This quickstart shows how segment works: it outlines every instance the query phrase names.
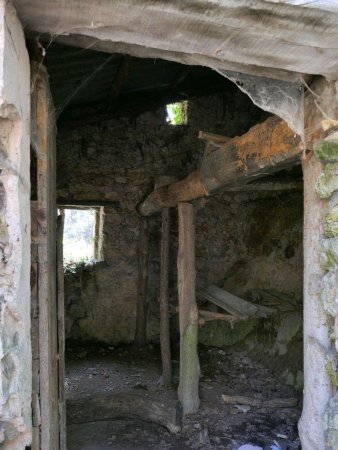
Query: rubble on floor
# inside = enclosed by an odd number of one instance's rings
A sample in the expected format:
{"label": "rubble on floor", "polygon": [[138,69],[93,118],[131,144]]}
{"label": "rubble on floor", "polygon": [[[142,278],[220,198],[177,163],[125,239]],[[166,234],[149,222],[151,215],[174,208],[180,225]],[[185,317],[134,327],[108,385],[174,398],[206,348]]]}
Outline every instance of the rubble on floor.
{"label": "rubble on floor", "polygon": [[[200,390],[201,406],[197,414],[185,417],[181,432],[175,434],[168,431],[165,427],[131,411],[129,417],[121,410],[121,417],[115,414],[113,420],[99,418],[102,412],[97,409],[97,397],[106,395],[108,402],[114,395],[133,394],[168,408],[176,399],[178,376],[178,351],[173,351],[174,385],[171,389],[164,387],[161,382],[161,372],[159,348],[149,345],[142,349],[132,346],[107,347],[87,344],[71,346],[66,366],[66,386],[69,409],[68,416],[69,422],[67,428],[69,450],[83,450],[114,449],[118,450],[179,449],[227,449],[231,450],[259,448],[265,450],[296,450],[300,448],[297,430],[297,424],[301,409],[300,402],[296,406],[288,407],[299,395],[289,386],[281,384],[273,374],[260,363],[256,362],[245,353],[201,346],[199,350],[201,370]],[[240,396],[239,398],[253,399],[252,405],[237,403],[233,404],[225,403],[222,396]],[[87,407],[86,419],[76,421],[76,404]]]}

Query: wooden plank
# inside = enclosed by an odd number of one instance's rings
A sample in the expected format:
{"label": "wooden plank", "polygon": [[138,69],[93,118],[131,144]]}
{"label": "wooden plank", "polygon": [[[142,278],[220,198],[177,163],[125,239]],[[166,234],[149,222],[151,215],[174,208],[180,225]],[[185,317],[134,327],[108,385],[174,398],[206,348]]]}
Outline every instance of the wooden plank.
{"label": "wooden plank", "polygon": [[230,186],[224,189],[224,191],[229,192],[264,192],[293,191],[303,191],[303,180],[289,179],[269,180],[261,179],[257,182],[258,181],[251,182],[247,184],[242,184]]}
{"label": "wooden plank", "polygon": [[132,61],[132,57],[128,55],[124,55],[126,56],[122,56],[122,60],[117,72],[116,76],[114,80],[111,92],[111,101],[112,101],[118,97],[121,90],[121,89],[126,82],[128,78],[130,72]]}
{"label": "wooden plank", "polygon": [[241,317],[228,314],[224,314],[206,310],[203,310],[199,309],[199,315],[200,319],[198,323],[203,324],[207,321],[219,320],[226,321],[232,324],[238,321],[244,320],[246,319],[245,317]]}
{"label": "wooden plank", "polygon": [[193,69],[193,66],[186,66],[184,67],[183,67],[170,85],[170,90],[174,91],[174,92],[178,90],[178,86],[190,75]]}
{"label": "wooden plank", "polygon": [[97,260],[101,260],[102,258],[102,249],[103,231],[104,211],[103,207],[100,207],[95,210],[95,229],[94,234],[95,238],[94,243],[94,259]]}
{"label": "wooden plank", "polygon": [[179,244],[177,266],[178,264],[178,286],[179,308],[180,346],[180,367],[178,396],[183,406],[183,414],[193,413],[197,411],[200,403],[198,390],[199,376],[199,363],[197,350],[198,334],[198,312],[195,294],[195,280],[196,276],[195,265],[195,226],[194,207],[188,203],[179,203],[178,207],[179,225]]}
{"label": "wooden plank", "polygon": [[229,313],[233,315],[241,318],[258,317],[267,317],[271,314],[277,312],[274,309],[259,305],[254,304],[240,298],[216,286],[211,285],[207,289],[198,291],[198,296],[215,304]]}
{"label": "wooden plank", "polygon": [[166,208],[162,210],[162,227],[161,250],[161,261],[160,284],[160,336],[161,354],[163,374],[163,380],[165,385],[170,385],[172,381],[171,351],[170,344],[169,312],[169,254],[170,232],[170,208]]}
{"label": "wooden plank", "polygon": [[150,215],[158,211],[162,208],[176,206],[178,202],[189,201],[235,185],[246,184],[250,181],[266,176],[284,168],[289,167],[300,161],[300,156],[303,150],[300,138],[288,126],[285,122],[276,117],[271,117],[264,122],[253,127],[242,136],[233,138],[220,147],[217,147],[203,158],[200,170],[191,174],[185,179],[154,190],[139,207],[140,215]]}
{"label": "wooden plank", "polygon": [[253,407],[276,408],[293,408],[297,406],[299,402],[298,398],[293,397],[291,398],[280,398],[265,400],[238,395],[229,395],[223,394],[222,397],[223,401],[228,404],[235,405],[233,404],[248,405]]}
{"label": "wooden plank", "polygon": [[198,138],[202,140],[210,142],[216,146],[223,145],[231,140],[231,138],[226,136],[221,135],[207,132],[201,131],[199,131]]}
{"label": "wooden plank", "polygon": [[32,441],[32,450],[40,450],[40,433],[41,419],[40,396],[40,377],[39,373],[40,369],[39,348],[39,315],[38,292],[38,272],[39,268],[38,263],[38,247],[37,243],[38,231],[38,223],[37,219],[38,211],[38,207],[37,202],[31,202],[31,286],[31,335],[32,357]]}
{"label": "wooden plank", "polygon": [[101,199],[89,200],[84,199],[82,200],[77,200],[69,198],[58,198],[57,201],[57,205],[61,207],[64,206],[69,208],[78,209],[83,209],[86,207],[105,207],[103,206],[113,207],[117,205],[117,201],[106,201]]}
{"label": "wooden plank", "polygon": [[56,134],[54,111],[48,83],[48,76],[44,67],[32,61],[32,79],[34,88],[32,92],[32,136],[37,154],[37,212],[38,234],[37,244],[38,268],[38,282],[37,291],[38,295],[39,327],[39,362],[41,423],[40,444],[40,450],[59,449],[58,377],[57,328],[56,283],[56,190],[55,136]]}
{"label": "wooden plank", "polygon": [[60,210],[60,214],[57,219],[57,295],[58,329],[58,344],[59,366],[59,410],[60,432],[60,450],[66,450],[67,445],[66,438],[66,410],[65,387],[65,319],[64,296],[64,278],[63,255],[63,242],[64,220],[65,217],[64,210]]}
{"label": "wooden plank", "polygon": [[138,260],[138,275],[137,298],[137,314],[136,318],[135,341],[136,345],[143,345],[146,343],[147,331],[147,316],[148,304],[147,300],[148,288],[148,280],[149,246],[148,234],[149,230],[148,219],[145,217],[140,217],[139,224]]}

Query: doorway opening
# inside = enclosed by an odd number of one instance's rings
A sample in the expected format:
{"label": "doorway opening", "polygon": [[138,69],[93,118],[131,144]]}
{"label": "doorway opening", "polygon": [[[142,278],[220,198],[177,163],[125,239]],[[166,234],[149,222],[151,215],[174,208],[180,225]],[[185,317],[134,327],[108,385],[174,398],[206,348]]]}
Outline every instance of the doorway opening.
{"label": "doorway opening", "polygon": [[[177,400],[177,385],[179,381],[179,336],[177,264],[179,240],[177,211],[171,208],[170,245],[168,269],[172,380],[170,387],[165,385],[161,369],[159,309],[161,214],[154,214],[147,218],[142,249],[139,206],[166,176],[167,185],[200,171],[209,160],[227,147],[229,156],[238,135],[251,139],[253,127],[273,129],[275,119],[255,106],[235,85],[211,70],[157,59],[149,60],[88,50],[84,51],[54,43],[47,49],[46,62],[58,119],[57,176],[58,205],[77,205],[80,209],[65,210],[73,220],[72,258],[82,247],[82,229],[86,235],[86,259],[95,261],[65,273],[66,379],[68,449],[96,448],[139,448],[235,448],[248,443],[264,448],[272,445],[300,449],[297,431],[302,383],[302,170],[295,161],[277,168],[272,164],[245,182],[240,178],[248,162],[239,158],[236,167],[242,163],[236,179],[212,195],[194,200],[195,231],[196,294],[199,313],[198,352],[201,371],[199,387],[201,406],[196,414],[182,418],[182,406]],[[143,284],[146,341],[141,347],[134,343],[142,258],[147,262]],[[167,121],[168,105],[184,105],[185,119],[175,123]],[[260,157],[260,149],[255,149],[256,158]],[[64,236],[64,254],[68,242]]]}

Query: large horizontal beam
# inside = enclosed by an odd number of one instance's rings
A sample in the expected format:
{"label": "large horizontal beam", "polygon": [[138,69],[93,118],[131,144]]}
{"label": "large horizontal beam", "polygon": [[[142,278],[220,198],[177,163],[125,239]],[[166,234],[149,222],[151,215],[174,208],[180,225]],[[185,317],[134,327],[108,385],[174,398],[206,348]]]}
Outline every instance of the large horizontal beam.
{"label": "large horizontal beam", "polygon": [[183,2],[158,0],[149,1],[139,0],[101,0],[97,2],[90,0],[57,1],[53,0],[13,0],[25,29],[37,33],[47,33],[55,39],[62,36],[64,40],[86,48],[90,45],[101,44],[101,48],[116,52],[118,43],[123,53],[142,55],[146,57],[158,57],[175,60],[188,64],[195,64],[273,78],[284,79],[294,79],[295,73],[319,74],[336,80],[337,65],[333,63],[337,58],[338,52],[336,43],[338,38],[337,21],[338,11],[334,1],[330,2],[332,6],[322,6],[327,2],[311,1],[307,2],[310,7],[296,6],[285,0],[276,2],[259,0],[223,1],[187,0]]}
{"label": "large horizontal beam", "polygon": [[139,207],[139,212],[143,215],[150,215],[165,207],[173,207],[179,202],[189,201],[232,186],[247,183],[293,165],[297,162],[302,151],[301,139],[288,126],[285,122],[275,117],[271,117],[264,122],[253,127],[242,136],[233,138],[220,147],[215,147],[215,151],[204,157],[200,170],[192,173],[185,179],[154,190]]}

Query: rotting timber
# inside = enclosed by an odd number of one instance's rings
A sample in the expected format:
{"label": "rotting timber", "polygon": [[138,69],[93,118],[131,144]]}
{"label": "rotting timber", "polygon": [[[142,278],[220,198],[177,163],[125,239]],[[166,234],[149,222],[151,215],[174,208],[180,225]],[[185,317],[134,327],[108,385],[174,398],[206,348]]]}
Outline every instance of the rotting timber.
{"label": "rotting timber", "polygon": [[298,160],[303,149],[300,137],[291,130],[285,122],[276,117],[270,117],[264,122],[253,127],[244,135],[231,139],[223,145],[215,147],[213,151],[203,158],[200,169],[192,173],[183,180],[155,189],[139,207],[139,212],[145,216],[151,215],[162,208],[176,206],[178,202],[184,202],[208,195],[219,190],[236,185],[242,186],[250,181],[273,173],[281,169],[294,165]]}

